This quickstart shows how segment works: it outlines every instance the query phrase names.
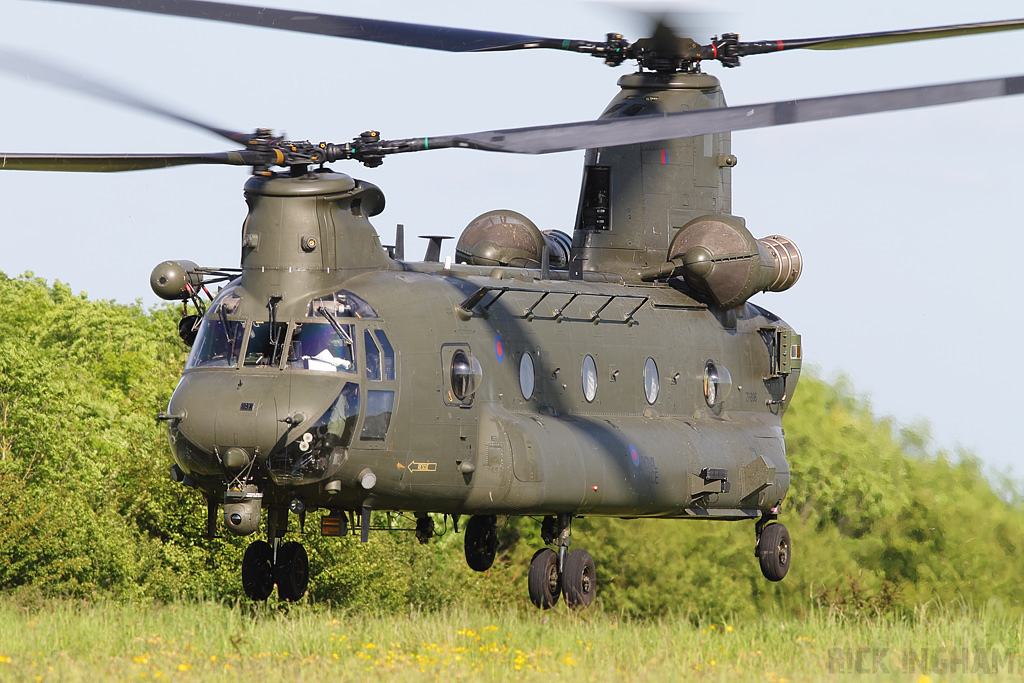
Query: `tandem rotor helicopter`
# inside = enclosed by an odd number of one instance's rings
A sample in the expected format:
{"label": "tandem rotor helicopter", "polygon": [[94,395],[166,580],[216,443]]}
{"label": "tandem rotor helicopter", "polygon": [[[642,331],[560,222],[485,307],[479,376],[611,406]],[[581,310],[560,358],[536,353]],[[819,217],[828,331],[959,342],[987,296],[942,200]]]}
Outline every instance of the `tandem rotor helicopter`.
{"label": "tandem rotor helicopter", "polygon": [[[638,70],[619,79],[620,90],[597,121],[390,141],[371,130],[345,142],[289,141],[266,129],[245,133],[218,128],[32,61],[17,63],[40,78],[196,126],[232,142],[232,151],[207,154],[2,154],[5,170],[114,172],[197,164],[250,166],[239,268],[202,267],[187,261],[167,261],[154,268],[151,284],[160,297],[184,302],[180,336],[193,350],[162,421],[167,427],[175,460],[171,476],[207,500],[211,534],[220,516],[230,533],[252,536],[265,524],[267,539],[250,543],[241,568],[243,589],[252,599],[301,599],[310,577],[303,545],[285,540],[290,524],[320,510],[323,535],[357,534],[367,540],[372,510],[411,512],[423,543],[434,535],[433,512],[463,518],[468,566],[486,571],[494,560],[498,515],[539,517],[545,547],[533,555],[528,578],[529,599],[539,607],[589,605],[597,591],[594,558],[570,544],[572,518],[585,515],[751,521],[755,554],[766,579],[781,581],[792,562],[789,533],[778,520],[790,482],[781,421],[802,369],[802,338],[780,318],[748,300],[754,293],[790,289],[804,267],[795,243],[777,234],[757,239],[732,212],[730,131],[1024,93],[1024,76],[750,106],[726,107],[718,79],[701,68],[712,60],[733,68],[748,56],[795,49],[839,49],[1024,28],[1024,20],[804,40],[747,42],[727,33],[701,44],[659,25],[651,37],[632,42],[615,33],[593,42],[446,28],[183,0],[67,0],[85,4],[194,17],[454,52],[551,49],[592,55],[611,65],[635,61]],[[459,148],[528,154],[587,149],[573,230],[542,230],[514,210],[489,211],[470,223],[456,241],[456,261],[440,260],[441,238],[434,238],[423,263],[406,260],[403,236],[385,247],[369,221],[383,209],[384,195],[377,186],[326,167],[350,159],[374,168],[394,153]]]}

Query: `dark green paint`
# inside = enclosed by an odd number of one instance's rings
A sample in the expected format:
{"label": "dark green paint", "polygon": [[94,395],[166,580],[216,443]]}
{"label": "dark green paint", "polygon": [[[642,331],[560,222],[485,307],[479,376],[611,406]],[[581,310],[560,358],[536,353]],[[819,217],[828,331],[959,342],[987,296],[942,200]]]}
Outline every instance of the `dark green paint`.
{"label": "dark green paint", "polygon": [[[739,278],[745,289],[723,306],[683,281],[682,256],[671,252],[683,226],[710,224],[743,232],[741,255],[709,253],[716,269],[758,257],[759,248],[738,217],[731,217],[729,134],[587,151],[586,165],[610,169],[610,221],[596,230],[577,226],[567,269],[516,268],[499,254],[520,254],[516,243],[496,249],[497,266],[390,260],[368,218],[383,208],[384,196],[375,186],[331,171],[251,178],[244,189],[250,210],[242,231],[242,272],[208,309],[204,324],[211,330],[225,321],[246,332],[250,347],[234,350],[239,360],[187,368],[167,410],[177,464],[209,499],[231,502],[244,485],[256,485],[273,519],[271,539],[279,533],[289,505],[298,500],[307,511],[395,510],[463,515],[589,515],[761,520],[774,519],[790,485],[781,418],[800,374],[799,339],[785,323],[745,299],[772,281],[757,267]],[[622,90],[605,116],[658,113],[724,105],[717,80],[709,76],[635,74],[621,79]],[[354,350],[349,373],[311,357],[289,359],[295,325],[328,324],[341,326],[330,360]],[[476,358],[483,373],[472,396],[457,397],[451,367],[456,356]],[[731,393],[712,407],[705,399],[705,369],[710,361],[732,376]],[[318,303],[343,290],[369,305],[358,314],[321,314]],[[532,356],[536,388],[524,398],[519,375],[524,353]],[[643,369],[649,357],[657,363],[658,398],[648,403]],[[597,389],[591,402],[584,393],[583,361],[588,354],[595,361]],[[279,347],[255,351],[256,328],[273,337],[272,321],[280,325]],[[233,501],[224,511],[252,510]],[[161,270],[184,280],[171,263]],[[238,530],[251,531],[252,521],[245,517]]]}

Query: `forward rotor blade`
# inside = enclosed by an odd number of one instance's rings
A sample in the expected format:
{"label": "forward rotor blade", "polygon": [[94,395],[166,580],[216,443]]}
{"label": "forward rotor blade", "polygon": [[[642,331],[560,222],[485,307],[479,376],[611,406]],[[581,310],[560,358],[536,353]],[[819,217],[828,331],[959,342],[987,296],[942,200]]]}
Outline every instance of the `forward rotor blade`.
{"label": "forward rotor blade", "polygon": [[269,8],[264,8],[198,0],[58,0],[63,2],[201,19],[405,46],[451,52],[465,52],[540,48],[571,49],[571,44],[577,42],[526,35],[472,30]]}
{"label": "forward rotor blade", "polygon": [[418,148],[460,147],[521,154],[541,154],[592,148],[635,144],[660,140],[766,127],[899,110],[933,106],[973,100],[1024,94],[1024,75],[1012,77],[789,101],[675,113],[662,116],[640,116],[483,132],[419,140]]}
{"label": "forward rotor blade", "polygon": [[1023,29],[1024,19],[1008,20],[913,29],[804,39],[748,42],[742,42],[737,45],[738,55],[744,56],[795,49],[837,50],[906,42],[944,38]]}
{"label": "forward rotor blade", "polygon": [[15,75],[44,82],[104,100],[124,105],[139,110],[190,125],[239,143],[245,144],[251,138],[251,134],[232,131],[220,128],[170,110],[79,74],[37,59],[23,53],[0,48],[0,69]]}
{"label": "forward rotor blade", "polygon": [[86,172],[120,172],[190,165],[228,165],[251,166],[260,162],[256,152],[247,151],[203,154],[167,154],[163,155],[133,154],[106,155],[100,154],[64,154],[0,153],[0,170],[51,171]]}

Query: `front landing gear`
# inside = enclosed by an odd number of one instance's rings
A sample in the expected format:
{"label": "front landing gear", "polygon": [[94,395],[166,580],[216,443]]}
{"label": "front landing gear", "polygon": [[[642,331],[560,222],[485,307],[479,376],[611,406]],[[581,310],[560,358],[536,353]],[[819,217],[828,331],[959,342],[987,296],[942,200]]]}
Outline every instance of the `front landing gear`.
{"label": "front landing gear", "polygon": [[495,515],[474,515],[469,521],[465,530],[465,555],[468,566],[475,571],[482,572],[487,570],[493,565],[497,548],[497,532],[496,525],[497,519]]}
{"label": "front landing gear", "polygon": [[308,556],[303,546],[296,542],[290,542],[279,545],[276,554],[276,561],[273,547],[265,541],[258,540],[249,545],[244,555],[242,563],[242,585],[246,596],[255,601],[264,601],[270,596],[276,582],[279,598],[284,601],[295,602],[303,597],[308,586],[309,572]]}
{"label": "front landing gear", "polygon": [[308,556],[303,546],[296,542],[288,542],[280,546],[278,550],[274,573],[278,588],[279,598],[284,601],[295,602],[303,597],[308,586],[309,573]]}
{"label": "front landing gear", "polygon": [[767,523],[763,524],[759,522],[756,527],[757,539],[755,553],[758,558],[763,575],[769,580],[774,582],[781,581],[788,572],[791,560],[792,550],[788,531],[782,523]]}
{"label": "front landing gear", "polygon": [[592,604],[596,591],[596,578],[594,560],[587,551],[579,549],[569,551],[571,515],[548,516],[543,520],[541,534],[545,543],[557,545],[558,553],[546,547],[538,551],[531,560],[528,577],[528,586],[531,602],[540,609],[548,609],[556,605],[560,594],[564,595],[566,603],[571,609],[582,609]]}
{"label": "front landing gear", "polygon": [[250,543],[244,555],[242,565],[242,583],[245,594],[252,600],[263,601],[267,599],[277,584],[279,598],[284,601],[295,602],[303,597],[308,587],[309,571],[308,556],[303,546],[296,542],[280,543],[287,530],[288,522],[288,509],[270,508],[267,516],[268,542],[260,540]]}
{"label": "front landing gear", "polygon": [[261,539],[250,544],[246,550],[243,558],[241,571],[243,590],[250,599],[257,601],[262,601],[267,599],[273,590],[274,584],[274,578],[273,549],[270,544]]}

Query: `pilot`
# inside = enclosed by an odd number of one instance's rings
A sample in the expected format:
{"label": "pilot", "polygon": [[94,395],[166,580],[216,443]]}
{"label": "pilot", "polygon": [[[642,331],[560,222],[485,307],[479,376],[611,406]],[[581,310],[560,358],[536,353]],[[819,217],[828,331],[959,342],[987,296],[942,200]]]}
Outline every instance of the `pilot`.
{"label": "pilot", "polygon": [[306,368],[310,370],[325,371],[351,371],[352,365],[352,361],[342,358],[336,357],[329,348],[325,348],[314,356],[301,356],[306,363]]}
{"label": "pilot", "polygon": [[330,325],[315,323],[297,324],[293,336],[292,351],[291,355],[293,367],[301,367],[311,370],[325,372],[347,371],[352,373],[354,366],[349,347],[340,340],[335,330]]}

